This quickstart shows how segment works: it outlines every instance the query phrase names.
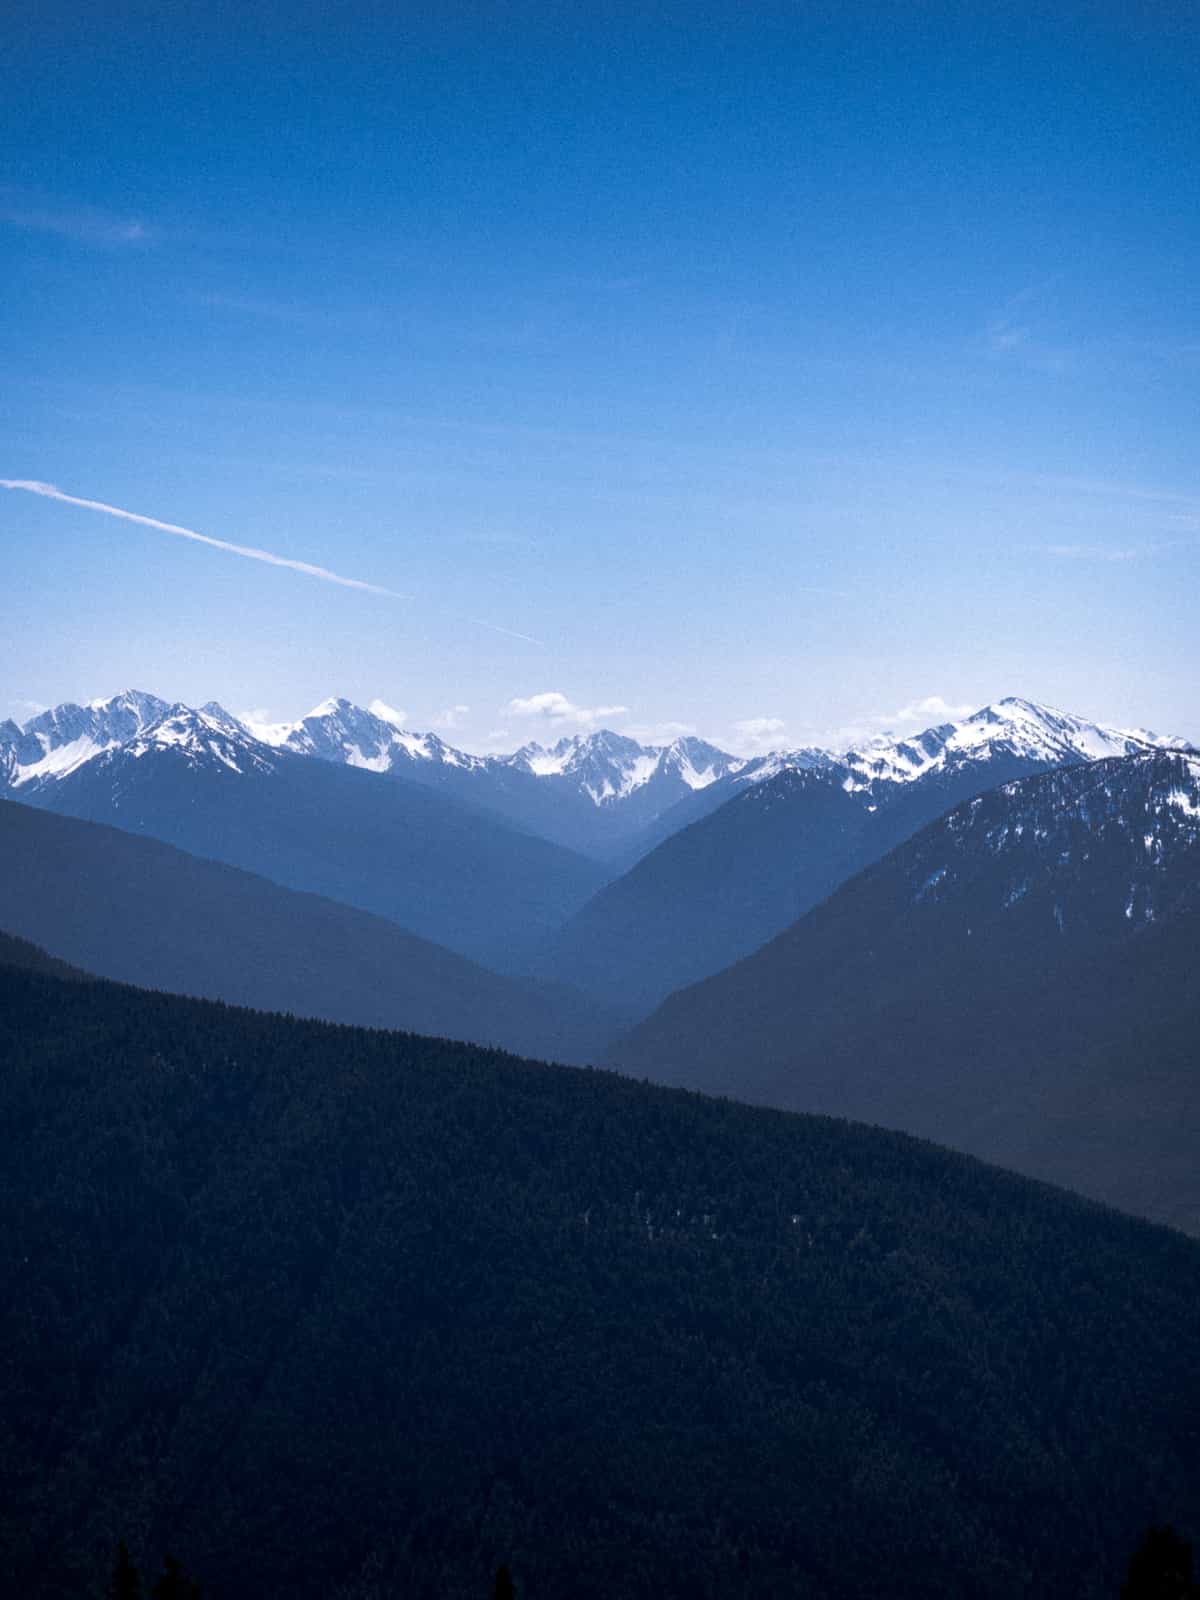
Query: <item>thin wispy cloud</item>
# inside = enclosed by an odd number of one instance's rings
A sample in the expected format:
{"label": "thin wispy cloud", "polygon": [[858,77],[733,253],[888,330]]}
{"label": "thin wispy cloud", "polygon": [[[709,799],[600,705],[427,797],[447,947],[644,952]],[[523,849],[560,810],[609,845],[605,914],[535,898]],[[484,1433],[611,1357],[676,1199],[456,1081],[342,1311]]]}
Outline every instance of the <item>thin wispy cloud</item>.
{"label": "thin wispy cloud", "polygon": [[198,293],[188,297],[191,302],[211,310],[262,319],[287,325],[310,326],[317,322],[333,320],[317,313],[311,308],[290,301],[274,300],[260,297],[214,292]]}
{"label": "thin wispy cloud", "polygon": [[[1043,555],[1066,560],[1120,563],[1135,561],[1177,550],[1196,547],[1200,542],[1199,534],[1151,541],[1135,546],[1109,546],[1091,543],[1056,543],[1028,547]],[[1174,517],[1167,519],[1184,526],[1190,526],[1195,519],[1184,517]]]}
{"label": "thin wispy cloud", "polygon": [[22,231],[55,235],[81,244],[109,248],[128,246],[144,246],[154,242],[158,231],[139,218],[114,215],[92,207],[42,205],[22,203],[10,198],[0,199],[0,223]]}
{"label": "thin wispy cloud", "polygon": [[1117,548],[1086,544],[1051,544],[1044,547],[1044,553],[1051,556],[1075,560],[1110,562],[1124,562],[1134,560],[1142,553],[1136,548]]}
{"label": "thin wispy cloud", "polygon": [[465,617],[464,620],[507,637],[539,646],[544,647],[545,641],[525,633],[473,617]]}
{"label": "thin wispy cloud", "polygon": [[432,724],[434,728],[448,731],[459,728],[470,711],[470,707],[465,704],[457,704],[443,710],[433,717]]}
{"label": "thin wispy cloud", "polygon": [[1005,301],[988,320],[983,331],[982,344],[986,354],[995,359],[1015,359],[1031,369],[1052,375],[1063,375],[1076,365],[1081,353],[1079,348],[1058,343],[1047,337],[1045,332],[1046,314],[1039,310],[1059,281],[1057,276],[1025,287]]}
{"label": "thin wispy cloud", "polygon": [[410,596],[373,583],[339,574],[327,568],[285,556],[256,547],[246,546],[211,536],[189,528],[114,506],[107,503],[68,494],[53,485],[33,480],[0,480],[0,488],[28,493],[70,505],[94,511],[247,559],[290,570],[339,586],[398,599],[410,599]]}

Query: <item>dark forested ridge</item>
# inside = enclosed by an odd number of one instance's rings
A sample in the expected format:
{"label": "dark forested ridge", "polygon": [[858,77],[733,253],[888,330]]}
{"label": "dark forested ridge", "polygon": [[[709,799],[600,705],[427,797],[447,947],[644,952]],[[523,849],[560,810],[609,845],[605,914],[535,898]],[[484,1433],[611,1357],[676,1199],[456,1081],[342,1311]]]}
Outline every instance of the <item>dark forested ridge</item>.
{"label": "dark forested ridge", "polygon": [[48,954],[42,947],[22,938],[0,931],[0,966],[67,980],[86,981],[90,975],[83,971]]}
{"label": "dark forested ridge", "polygon": [[1200,1250],[1192,1241],[899,1135],[818,1118],[798,1118],[431,1040],[305,1023],[9,968],[0,969],[0,1347],[0,1586],[51,1600],[98,1596],[120,1536],[147,1572],[170,1550],[217,1600],[481,1596],[505,1563],[522,1597],[687,1596],[1114,1596],[1142,1529],[1167,1520],[1194,1539],[1200,1495]]}
{"label": "dark forested ridge", "polygon": [[476,1040],[537,1057],[577,1062],[595,1059],[618,1025],[599,1004],[557,985],[504,977],[378,917],[182,851],[150,838],[0,800],[0,924],[97,975],[145,987],[326,1020]]}
{"label": "dark forested ridge", "polygon": [[1200,760],[1163,752],[1065,769],[1022,780],[961,806],[856,878],[763,949],[718,976],[675,995],[611,1051],[610,1061],[635,1074],[779,1107],[854,1117],[920,1134],[1196,1233],[1200,1228]]}

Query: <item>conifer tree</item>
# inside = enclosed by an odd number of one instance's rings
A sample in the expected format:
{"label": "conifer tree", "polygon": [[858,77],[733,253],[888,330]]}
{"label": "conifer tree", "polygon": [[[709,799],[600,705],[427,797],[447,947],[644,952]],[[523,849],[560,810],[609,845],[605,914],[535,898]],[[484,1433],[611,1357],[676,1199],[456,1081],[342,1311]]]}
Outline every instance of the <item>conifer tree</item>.
{"label": "conifer tree", "polygon": [[151,1600],[200,1600],[200,1589],[198,1584],[186,1576],[180,1564],[175,1558],[168,1554],[164,1556],[163,1572],[154,1583]]}
{"label": "conifer tree", "polygon": [[515,1600],[515,1590],[510,1572],[507,1566],[502,1564],[496,1572],[493,1590],[493,1600]]}
{"label": "conifer tree", "polygon": [[1193,1580],[1193,1547],[1168,1525],[1150,1527],[1130,1560],[1127,1580],[1121,1590],[1121,1600],[1193,1600],[1197,1593]]}
{"label": "conifer tree", "polygon": [[140,1573],[133,1561],[123,1539],[119,1541],[117,1553],[108,1589],[109,1600],[141,1600],[142,1593]]}

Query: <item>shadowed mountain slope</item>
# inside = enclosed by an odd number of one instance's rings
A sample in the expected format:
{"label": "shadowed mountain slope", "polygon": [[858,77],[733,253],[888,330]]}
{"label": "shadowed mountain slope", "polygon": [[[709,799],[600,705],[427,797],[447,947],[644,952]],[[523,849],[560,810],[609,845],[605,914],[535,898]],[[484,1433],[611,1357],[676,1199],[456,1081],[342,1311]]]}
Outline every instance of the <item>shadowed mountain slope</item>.
{"label": "shadowed mountain slope", "polygon": [[850,1116],[919,1133],[1200,1233],[1200,759],[1161,752],[1061,770],[1006,786],[959,807],[860,875],[753,956],[706,982],[678,992],[614,1048],[609,1059],[629,1072],[773,1105]]}
{"label": "shadowed mountain slope", "polygon": [[289,890],[262,878],[123,831],[0,800],[0,924],[97,975],[146,987],[316,1018],[475,1040],[553,1059],[583,1061],[596,1057],[617,1024],[594,1003],[557,987],[501,977],[386,920],[322,898]]}
{"label": "shadowed mountain slope", "polygon": [[519,967],[528,948],[557,928],[606,878],[597,864],[428,787],[270,748],[218,716],[177,707],[132,740],[95,754],[63,775],[30,783],[17,791],[21,799],[52,811],[154,837],[193,853],[376,913],[485,965]]}
{"label": "shadowed mountain slope", "polygon": [[[885,739],[835,759],[817,760],[814,752],[774,758],[711,786],[697,799],[706,806],[727,795],[721,807],[670,836],[624,875],[604,887],[551,941],[538,960],[538,970],[602,996],[621,996],[624,1003],[647,1012],[673,990],[715,973],[759,948],[853,875],[961,801],[1019,777],[1155,748],[1162,742],[1153,734],[1107,728],[1020,699],[1007,699],[964,719],[904,740]],[[682,820],[690,801],[663,820]]]}

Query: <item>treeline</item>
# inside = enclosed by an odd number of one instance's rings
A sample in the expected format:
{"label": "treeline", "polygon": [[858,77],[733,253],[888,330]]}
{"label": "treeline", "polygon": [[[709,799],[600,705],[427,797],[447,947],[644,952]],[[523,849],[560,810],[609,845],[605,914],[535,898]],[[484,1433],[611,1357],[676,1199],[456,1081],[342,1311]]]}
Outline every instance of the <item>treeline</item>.
{"label": "treeline", "polygon": [[964,1591],[984,1599],[1115,1596],[1142,1528],[1168,1519],[1194,1540],[1200,1485],[1195,1426],[1200,1347],[1200,1248],[1192,1241],[899,1135],[819,1118],[793,1117],[437,1041],[306,1023],[4,968],[0,984],[0,1592],[70,1600],[102,1593],[120,1533],[153,1583],[168,1549],[214,1600],[480,1600],[504,1562],[523,1600],[802,1595],[811,1600],[915,1600]]}
{"label": "treeline", "polygon": [[[1191,1545],[1169,1525],[1150,1527],[1131,1558],[1127,1578],[1120,1591],[1121,1600],[1191,1600],[1200,1594],[1193,1581],[1193,1553]],[[201,1586],[185,1574],[176,1559],[166,1556],[161,1574],[150,1589],[150,1600],[203,1600]],[[143,1600],[142,1578],[123,1541],[119,1544],[108,1591],[111,1600]],[[509,1567],[500,1565],[491,1586],[491,1600],[519,1600]],[[964,1590],[970,1579],[964,1574]]]}

